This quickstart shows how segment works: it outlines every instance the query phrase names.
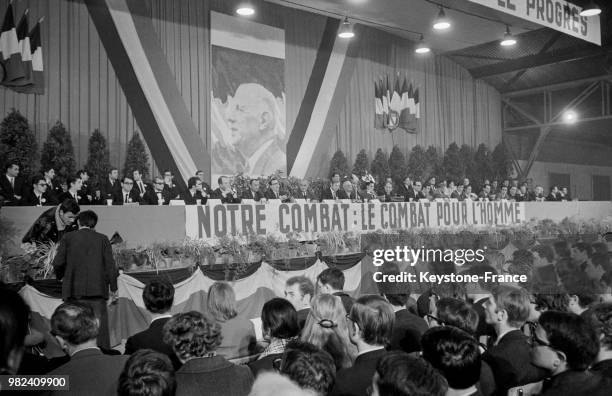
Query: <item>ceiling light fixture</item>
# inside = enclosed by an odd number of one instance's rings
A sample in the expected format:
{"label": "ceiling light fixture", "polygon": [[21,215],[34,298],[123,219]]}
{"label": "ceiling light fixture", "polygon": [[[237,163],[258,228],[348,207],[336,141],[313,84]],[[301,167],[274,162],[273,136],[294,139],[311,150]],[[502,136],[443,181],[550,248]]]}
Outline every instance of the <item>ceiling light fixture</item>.
{"label": "ceiling light fixture", "polygon": [[236,9],[236,13],[241,16],[251,16],[255,14],[255,9],[253,5],[250,1],[244,1],[239,4]]}
{"label": "ceiling light fixture", "polygon": [[577,121],[578,117],[577,115],[574,111],[570,110],[567,110],[563,115],[563,121],[568,124],[573,124]]}
{"label": "ceiling light fixture", "polygon": [[345,39],[348,39],[354,37],[355,35],[353,31],[350,23],[348,19],[348,17],[345,17],[340,28],[338,33],[338,37]]}
{"label": "ceiling light fixture", "polygon": [[598,15],[602,12],[601,8],[593,1],[589,1],[588,3],[583,9],[580,13],[580,16],[584,16],[586,17]]}
{"label": "ceiling light fixture", "polygon": [[504,37],[500,43],[501,46],[507,47],[516,45],[517,41],[515,37],[511,34],[509,25],[506,25],[506,31],[504,35]]}
{"label": "ceiling light fixture", "polygon": [[441,6],[438,14],[435,20],[434,21],[433,28],[436,30],[446,30],[450,28],[451,26],[450,20],[446,17],[444,10],[445,9]]}
{"label": "ceiling light fixture", "polygon": [[424,39],[424,36],[421,34],[419,43],[417,45],[415,49],[415,52],[418,54],[425,54],[430,52],[431,50],[429,46],[427,44]]}

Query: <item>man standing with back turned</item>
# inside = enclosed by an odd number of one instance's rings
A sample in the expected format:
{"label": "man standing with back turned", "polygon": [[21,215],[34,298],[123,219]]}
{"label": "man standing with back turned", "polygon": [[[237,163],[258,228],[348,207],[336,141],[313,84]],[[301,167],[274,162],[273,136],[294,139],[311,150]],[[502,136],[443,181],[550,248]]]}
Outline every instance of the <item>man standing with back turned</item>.
{"label": "man standing with back turned", "polygon": [[110,341],[108,323],[107,300],[109,296],[109,286],[112,293],[112,297],[116,299],[117,283],[117,272],[112,254],[111,244],[106,236],[94,231],[98,218],[94,212],[89,210],[80,213],[77,218],[79,230],[65,235],[60,242],[53,264],[57,279],[63,279],[62,290],[62,299],[67,302],[77,302],[87,304],[91,306],[100,322],[100,327],[97,340],[100,347],[110,349]]}

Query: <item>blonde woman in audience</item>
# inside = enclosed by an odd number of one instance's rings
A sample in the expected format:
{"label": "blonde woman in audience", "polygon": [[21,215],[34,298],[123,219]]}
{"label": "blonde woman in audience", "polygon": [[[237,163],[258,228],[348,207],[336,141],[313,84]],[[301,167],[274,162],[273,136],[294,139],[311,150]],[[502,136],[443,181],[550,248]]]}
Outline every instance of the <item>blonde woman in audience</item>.
{"label": "blonde woman in audience", "polygon": [[256,345],[256,337],[254,327],[252,322],[246,318],[237,316],[237,307],[235,294],[233,289],[227,282],[215,282],[210,288],[208,292],[207,305],[208,311],[221,327],[222,340],[221,344],[217,349],[217,353],[229,359],[247,356],[255,353]]}
{"label": "blonde woman in audience", "polygon": [[347,314],[340,298],[336,296],[328,294],[322,294],[313,299],[311,305],[312,307],[307,319],[300,340],[308,342],[328,352],[333,357],[337,370],[352,366],[357,353],[356,348],[351,343],[348,335]]}

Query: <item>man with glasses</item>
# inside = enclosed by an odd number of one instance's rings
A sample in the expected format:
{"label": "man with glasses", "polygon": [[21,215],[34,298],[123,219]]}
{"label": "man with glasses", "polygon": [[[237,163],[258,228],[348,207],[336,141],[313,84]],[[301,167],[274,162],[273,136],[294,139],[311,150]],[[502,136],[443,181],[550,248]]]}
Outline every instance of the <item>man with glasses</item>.
{"label": "man with glasses", "polygon": [[413,184],[414,196],[414,200],[417,201],[427,198],[425,194],[423,193],[422,188],[422,182],[419,180],[415,180]]}
{"label": "man with glasses", "polygon": [[211,199],[217,199],[221,200],[221,202],[226,204],[239,203],[242,201],[238,196],[236,191],[232,188],[231,183],[229,177],[225,176],[219,176],[218,181],[219,187],[213,191],[211,195]]}
{"label": "man with glasses", "polygon": [[159,176],[157,176],[154,181],[153,188],[146,191],[144,195],[141,203],[147,205],[168,205],[171,198],[170,196],[170,192],[164,188],[165,186],[163,178]]}
{"label": "man with glasses", "polygon": [[530,297],[528,292],[523,289],[506,286],[500,286],[493,292],[491,297],[485,302],[485,318],[487,323],[494,326],[497,338],[493,346],[488,349],[483,356],[483,360],[491,366],[497,386],[497,394],[505,395],[510,388],[539,381],[546,377],[546,371],[531,364],[530,350],[527,337],[520,331],[521,326],[527,321],[529,314]]}
{"label": "man with glasses", "polygon": [[174,184],[173,180],[174,176],[172,172],[169,170],[165,170],[163,173],[164,181],[165,185],[164,188],[168,190],[168,192],[172,200],[177,199],[179,196],[180,192],[176,185]]}
{"label": "man with glasses", "polygon": [[140,203],[141,199],[137,191],[133,189],[134,181],[129,177],[124,175],[121,185],[121,190],[113,196],[113,205],[124,205],[136,203]]}
{"label": "man with glasses", "polygon": [[272,177],[269,184],[269,188],[264,195],[267,200],[281,200],[281,202],[286,202],[290,200],[290,196],[285,193],[281,193],[280,188],[280,183],[278,179]]}
{"label": "man with glasses", "polygon": [[120,184],[118,180],[119,174],[118,169],[113,167],[109,170],[108,177],[100,184],[101,190],[101,194],[102,196],[101,201],[104,202],[109,199],[113,199],[116,194],[120,192],[121,188]]}
{"label": "man with glasses", "polygon": [[37,175],[32,178],[32,192],[26,195],[22,201],[22,205],[27,206],[51,206],[56,204],[55,200],[53,199],[51,195],[47,192],[48,186],[45,179],[43,175]]}

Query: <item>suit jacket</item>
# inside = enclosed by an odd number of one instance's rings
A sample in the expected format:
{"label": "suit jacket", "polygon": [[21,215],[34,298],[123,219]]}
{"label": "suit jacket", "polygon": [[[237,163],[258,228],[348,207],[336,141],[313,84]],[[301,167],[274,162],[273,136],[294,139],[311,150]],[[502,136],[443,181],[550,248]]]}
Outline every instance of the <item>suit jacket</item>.
{"label": "suit jacket", "polygon": [[166,184],[164,184],[164,190],[167,190],[167,192],[171,198],[170,197],[171,200],[176,199],[178,199],[180,196],[180,191],[176,185],[174,184],[170,185]]}
{"label": "suit jacket", "polygon": [[300,329],[303,329],[306,321],[311,310],[311,308],[305,308],[298,311],[297,312],[298,322]]}
{"label": "suit jacket", "polygon": [[62,286],[62,299],[81,297],[95,297],[108,298],[109,285],[112,291],[117,291],[117,279],[118,273],[115,265],[109,240],[106,236],[88,228],[82,228],[76,231],[65,235],[60,242],[57,253],[53,261],[53,265],[58,279],[63,279]]}
{"label": "suit jacket", "polygon": [[234,198],[232,194],[227,194],[224,198],[220,188],[218,188],[213,191],[211,195],[211,199],[220,199],[222,203],[229,203],[227,204],[236,203],[240,203],[241,201],[242,200],[238,197]]}
{"label": "suit jacket", "polygon": [[555,376],[544,382],[543,389],[540,396],[574,396],[578,395],[599,396],[603,396],[610,395],[612,388],[612,380],[587,370],[583,371],[573,370],[569,370]]}
{"label": "suit jacket", "polygon": [[[146,205],[158,205],[158,198],[157,193],[154,189],[150,189],[146,191],[140,203]],[[164,189],[161,193],[161,196],[163,201],[163,205],[168,205],[171,198],[170,196],[170,192]]]}
{"label": "suit jacket", "polygon": [[112,185],[108,177],[100,184],[101,196],[102,200],[104,201],[108,199],[113,199],[114,195],[122,190],[121,184],[119,180],[116,180]]}
{"label": "suit jacket", "polygon": [[427,331],[428,327],[427,323],[420,317],[411,313],[407,309],[403,309],[395,313],[395,320],[393,328],[389,350],[402,350],[409,353],[421,350],[420,339],[424,332]]}
{"label": "suit jacket", "polygon": [[181,199],[185,202],[186,205],[196,205],[198,199],[200,200],[202,205],[206,204],[207,200],[207,198],[203,197],[200,191],[196,191],[195,195],[193,197],[190,192],[191,191],[187,190],[181,195]]}
{"label": "suit jacket", "polygon": [[332,390],[331,395],[367,396],[367,388],[371,385],[373,376],[376,370],[377,363],[382,357],[386,355],[387,351],[382,349],[365,353],[357,357],[352,367],[339,370],[336,376],[336,381]]}
{"label": "suit jacket", "polygon": [[483,355],[483,360],[490,365],[494,375],[497,386],[496,394],[501,395],[505,395],[509,389],[517,386],[540,381],[546,377],[546,371],[531,364],[530,347],[527,342],[527,337],[519,330],[513,330],[503,336],[496,345],[488,349]]}
{"label": "suit jacket", "polygon": [[172,362],[175,369],[178,369],[181,365],[181,363],[175,354],[173,348],[169,345],[163,342],[163,328],[170,317],[156,319],[150,324],[149,328],[134,335],[128,338],[125,347],[125,354],[130,355],[141,349],[151,349],[166,355],[169,357]]}
{"label": "suit jacket", "polygon": [[249,190],[244,191],[241,196],[241,199],[252,199],[257,202],[258,202],[263,198],[265,198],[265,196],[261,191],[257,190],[254,194],[251,189],[247,189]]}
{"label": "suit jacket", "polygon": [[350,313],[351,308],[355,301],[354,299],[347,294],[343,292],[337,292],[332,294],[335,296],[339,296],[341,300],[344,307],[348,315],[349,312]]}
{"label": "suit jacket", "polygon": [[410,197],[413,200],[415,200],[416,196],[415,192],[412,186],[407,187],[403,184],[398,188],[397,195],[402,196],[404,197],[404,201],[406,202],[410,201]]}
{"label": "suit jacket", "polygon": [[4,199],[4,205],[11,206],[19,205],[19,200],[14,196],[20,196],[22,200],[26,191],[25,182],[23,178],[19,177],[15,177],[14,182],[14,186],[12,186],[8,178],[5,173],[5,175],[0,176],[0,194]]}
{"label": "suit jacket", "polygon": [[612,359],[608,359],[596,363],[591,366],[590,370],[594,372],[598,373],[601,375],[612,379]]}
{"label": "suit jacket", "polygon": [[289,197],[281,201],[283,202],[290,202],[290,198],[289,195],[287,192],[279,190],[278,197],[275,194],[271,189],[268,189],[265,193],[264,195],[267,200],[268,200],[280,199],[280,196],[282,195],[286,195]]}
{"label": "suit jacket", "polygon": [[97,396],[116,395],[119,376],[123,369],[129,356],[117,355],[105,355],[98,349],[92,349],[83,350],[75,353],[71,358],[69,362],[50,372],[49,375],[68,375],[70,379],[69,387],[69,391],[53,391],[48,394],[54,395],[79,396],[85,395],[92,396]]}
{"label": "suit jacket", "polygon": [[274,362],[282,359],[283,353],[273,354],[267,355],[262,358],[252,362],[247,365],[251,370],[254,377],[257,377],[260,372],[271,371],[275,370]]}
{"label": "suit jacket", "polygon": [[219,396],[225,396],[229,395],[236,396],[248,395],[254,380],[250,369],[246,366],[238,366],[228,361],[222,356],[215,356],[213,357],[192,359],[184,363],[182,367],[176,372],[176,381],[177,385],[176,396],[189,396],[196,395]]}
{"label": "suit jacket", "polygon": [[[113,205],[124,205],[124,194],[125,194],[122,189],[114,192],[113,197]],[[129,197],[127,197],[133,201],[130,203],[140,203],[142,200],[138,192],[139,191],[132,188],[129,193]]]}
{"label": "suit jacket", "polygon": [[37,205],[46,206],[50,206],[57,205],[57,202],[54,197],[50,193],[46,192],[42,194],[40,202],[33,191],[29,191],[24,197],[21,202],[21,206],[39,206]]}
{"label": "suit jacket", "polygon": [[314,200],[318,200],[318,198],[313,194],[311,190],[307,190],[304,194],[301,190],[298,189],[293,195],[294,198],[297,199],[305,199],[309,201]]}
{"label": "suit jacket", "polygon": [[354,191],[352,191],[349,193],[348,193],[342,189],[339,189],[337,193],[338,200],[339,199],[345,199],[358,200],[359,198],[358,194]]}
{"label": "suit jacket", "polygon": [[363,201],[367,201],[375,199],[378,199],[378,195],[375,192],[369,193],[365,191],[364,192],[360,194],[361,198]]}
{"label": "suit jacket", "polygon": [[76,230],[77,226],[74,223],[61,231],[58,229],[56,221],[56,214],[58,210],[58,205],[51,208],[46,210],[45,210],[33,224],[21,241],[24,243],[44,243],[50,241],[57,243],[66,233]]}
{"label": "suit jacket", "polygon": [[132,190],[134,190],[142,197],[147,191],[151,189],[151,185],[150,187],[146,182],[142,181],[144,188],[141,188],[138,182],[134,181],[134,184]]}
{"label": "suit jacket", "polygon": [[[322,201],[325,200],[333,200],[334,198],[332,193],[331,188],[327,187],[329,188],[325,188],[322,192],[320,200]],[[340,199],[339,194],[339,189],[336,193],[336,198],[334,199]]]}
{"label": "suit jacket", "polygon": [[227,359],[231,359],[253,355],[257,346],[254,326],[252,322],[244,317],[238,316],[225,321],[217,320],[221,328],[221,333],[223,337],[221,344],[216,349],[217,354],[223,356]]}
{"label": "suit jacket", "polygon": [[[81,189],[77,193],[77,198],[76,200],[79,205],[88,205],[89,201],[86,196],[81,193]],[[70,199],[74,200],[75,198],[69,193],[71,192],[63,192],[58,195],[58,203],[62,203],[65,199]]]}

